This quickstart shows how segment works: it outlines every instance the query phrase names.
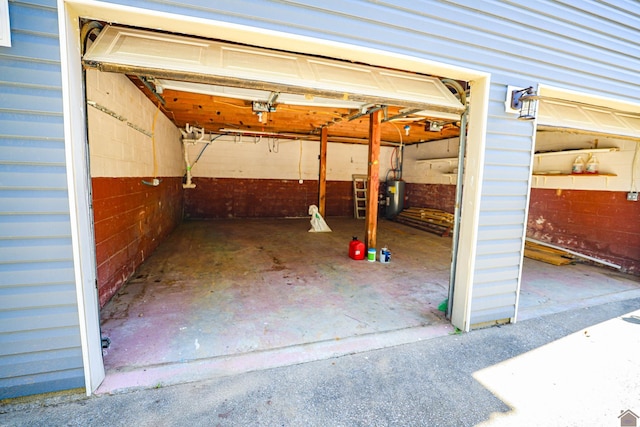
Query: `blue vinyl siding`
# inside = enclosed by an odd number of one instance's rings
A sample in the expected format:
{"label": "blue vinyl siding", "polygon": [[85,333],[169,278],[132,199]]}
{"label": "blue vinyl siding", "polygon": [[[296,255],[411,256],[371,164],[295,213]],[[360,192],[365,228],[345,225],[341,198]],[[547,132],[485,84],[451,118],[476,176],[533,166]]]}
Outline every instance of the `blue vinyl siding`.
{"label": "blue vinyl siding", "polygon": [[84,381],[75,280],[72,257],[71,234],[63,129],[61,79],[56,2],[11,1],[9,5],[12,30],[12,48],[0,48],[0,399],[84,387]]}

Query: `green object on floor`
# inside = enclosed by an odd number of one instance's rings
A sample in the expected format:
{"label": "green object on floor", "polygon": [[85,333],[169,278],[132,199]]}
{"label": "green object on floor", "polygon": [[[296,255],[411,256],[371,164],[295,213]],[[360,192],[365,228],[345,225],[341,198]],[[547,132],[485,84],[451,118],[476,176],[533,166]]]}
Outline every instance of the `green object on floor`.
{"label": "green object on floor", "polygon": [[447,310],[448,304],[448,298],[441,302],[439,306],[438,305],[438,310],[444,312],[448,311]]}

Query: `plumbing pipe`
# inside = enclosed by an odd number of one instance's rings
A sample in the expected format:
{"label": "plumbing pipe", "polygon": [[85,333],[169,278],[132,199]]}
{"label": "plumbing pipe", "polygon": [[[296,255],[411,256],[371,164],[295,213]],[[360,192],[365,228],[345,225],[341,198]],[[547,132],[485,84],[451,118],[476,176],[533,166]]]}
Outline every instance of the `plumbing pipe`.
{"label": "plumbing pipe", "polygon": [[[181,128],[180,131],[183,137],[182,139],[184,151],[184,157],[186,168],[186,181],[183,185],[183,188],[195,188],[196,185],[192,182],[192,175],[191,171],[209,145],[210,144],[217,139],[224,135],[219,135],[209,140],[205,140],[206,132],[204,128],[198,128],[192,127],[188,124],[186,124],[184,132]],[[199,141],[205,145],[192,165],[191,163],[190,163],[187,144],[196,145]],[[187,138],[187,136],[191,136],[193,134],[195,138]]]}
{"label": "plumbing pipe", "polygon": [[186,182],[182,184],[184,189],[189,188],[194,188],[197,186],[192,182],[192,178],[191,169],[192,167],[190,163],[189,158],[187,146],[187,142],[183,144],[184,150],[184,156],[186,167]]}
{"label": "plumbing pipe", "polygon": [[[185,128],[185,133],[180,130],[183,136],[183,145],[184,157],[186,168],[186,181],[183,185],[183,188],[195,188],[195,184],[192,181],[192,177],[191,170],[192,166],[190,163],[188,152],[187,142],[185,141],[185,137],[192,134],[195,129],[188,124],[190,123],[186,123]],[[188,142],[195,145],[196,141],[192,142]]]}
{"label": "plumbing pipe", "polygon": [[158,186],[162,181],[162,179],[156,178],[155,178],[151,181],[142,180],[142,183],[149,186]]}
{"label": "plumbing pipe", "polygon": [[[182,135],[183,133],[183,140],[186,135],[191,135],[193,132],[194,136],[194,140],[195,139],[200,142],[204,140],[204,137],[206,133],[204,128],[197,128],[192,126],[188,123],[186,123],[185,128],[186,134],[181,130]],[[200,137],[198,134],[201,133]]]}

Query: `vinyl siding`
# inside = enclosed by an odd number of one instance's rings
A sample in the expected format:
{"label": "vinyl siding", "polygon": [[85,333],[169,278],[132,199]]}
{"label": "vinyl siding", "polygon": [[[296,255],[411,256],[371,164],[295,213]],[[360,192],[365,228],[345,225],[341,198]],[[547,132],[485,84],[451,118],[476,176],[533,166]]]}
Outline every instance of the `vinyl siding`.
{"label": "vinyl siding", "polygon": [[640,57],[637,22],[640,17],[639,6],[634,0],[583,2],[541,0],[531,4],[513,1],[446,1],[428,0],[407,2],[331,1],[316,0],[286,1],[239,0],[208,5],[195,1],[120,0],[109,2],[196,17],[225,21],[392,51],[489,72],[508,83],[516,79],[522,81],[542,81],[593,93],[608,94],[626,99],[630,81],[638,82],[637,63]]}
{"label": "vinyl siding", "polygon": [[74,388],[84,387],[78,313],[71,243],[71,233],[65,161],[56,1],[42,2],[13,1],[9,3],[12,32],[12,48],[0,48],[0,399]]}
{"label": "vinyl siding", "polygon": [[476,260],[472,293],[470,325],[512,318],[516,313],[517,292],[519,288],[522,242],[525,230],[523,222],[527,216],[532,145],[533,123],[514,120],[504,120],[503,114],[506,91],[504,84],[493,83],[491,88],[483,186],[480,204],[479,229],[494,228],[501,231],[511,230],[515,232],[507,236],[499,234],[480,233],[477,242]]}

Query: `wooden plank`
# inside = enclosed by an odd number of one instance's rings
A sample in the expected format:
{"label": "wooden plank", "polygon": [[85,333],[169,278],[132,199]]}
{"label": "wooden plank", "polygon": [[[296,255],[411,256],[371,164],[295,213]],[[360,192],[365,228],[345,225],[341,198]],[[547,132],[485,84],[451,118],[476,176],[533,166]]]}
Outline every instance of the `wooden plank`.
{"label": "wooden plank", "polygon": [[441,236],[449,236],[454,224],[454,216],[451,214],[437,209],[412,207],[404,210],[394,218],[401,223],[426,231],[432,232]]}
{"label": "wooden plank", "polygon": [[402,215],[405,216],[414,218],[419,219],[429,220],[440,221],[446,223],[452,224],[453,220],[450,218],[439,216],[435,216],[420,214],[416,214],[408,212],[407,213],[403,212]]}
{"label": "wooden plank", "polygon": [[558,266],[571,264],[573,262],[572,260],[559,255],[536,250],[525,247],[524,256],[528,258],[537,260],[554,265]]}
{"label": "wooden plank", "polygon": [[558,266],[570,264],[573,262],[574,256],[563,250],[542,245],[532,242],[526,241],[524,255],[529,258],[534,259]]}
{"label": "wooden plank", "polygon": [[546,246],[531,242],[527,241],[526,240],[525,246],[526,244],[526,248],[545,252],[559,255],[569,257],[570,255],[569,253],[563,250]]}
{"label": "wooden plank", "polygon": [[423,217],[434,218],[438,218],[454,221],[454,215],[437,209],[419,208],[409,208],[402,211],[404,213],[412,215],[418,215]]}
{"label": "wooden plank", "polygon": [[395,216],[394,221],[425,231],[431,232],[436,234],[442,237],[446,237],[450,235],[450,227],[448,227],[419,220],[414,219],[400,216]]}
{"label": "wooden plank", "polygon": [[379,109],[370,114],[369,133],[368,170],[367,197],[367,210],[365,220],[367,229],[365,245],[369,248],[376,248],[377,240],[378,195],[379,193],[379,163],[381,139],[381,125],[383,114],[383,110]]}
{"label": "wooden plank", "polygon": [[321,130],[319,165],[319,173],[318,196],[318,211],[322,217],[326,217],[325,207],[326,209],[326,192],[327,152],[328,130],[325,125]]}

